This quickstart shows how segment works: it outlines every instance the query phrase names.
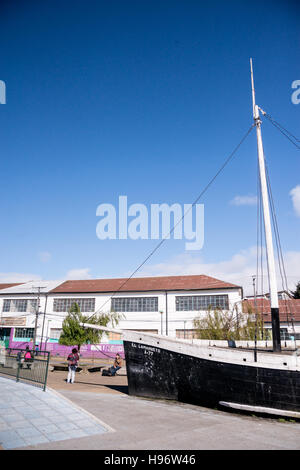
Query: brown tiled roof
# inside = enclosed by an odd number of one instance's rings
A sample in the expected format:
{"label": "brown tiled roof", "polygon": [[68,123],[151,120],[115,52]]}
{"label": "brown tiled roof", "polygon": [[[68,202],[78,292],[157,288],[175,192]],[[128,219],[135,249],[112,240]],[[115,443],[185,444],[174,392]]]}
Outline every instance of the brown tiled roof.
{"label": "brown tiled roof", "polygon": [[[279,307],[280,321],[285,322],[288,320],[291,321],[292,319],[296,321],[300,321],[300,299],[288,299],[286,300],[279,300]],[[264,321],[271,322],[271,311],[270,300],[259,298],[257,298],[256,301],[258,312],[263,314]],[[255,301],[252,297],[251,299],[245,299],[243,302],[243,310],[246,314],[249,304],[254,312],[255,310]]]}
{"label": "brown tiled roof", "polygon": [[0,283],[0,290],[3,289],[9,288],[12,287],[23,284],[24,283]]}
{"label": "brown tiled roof", "polygon": [[126,278],[116,279],[75,280],[66,281],[51,291],[54,293],[68,293],[105,292],[109,293],[118,291],[123,292],[153,291],[192,290],[216,289],[231,288],[236,288],[240,287],[205,275],[191,275],[189,276],[148,277],[138,278],[132,278],[128,280]]}

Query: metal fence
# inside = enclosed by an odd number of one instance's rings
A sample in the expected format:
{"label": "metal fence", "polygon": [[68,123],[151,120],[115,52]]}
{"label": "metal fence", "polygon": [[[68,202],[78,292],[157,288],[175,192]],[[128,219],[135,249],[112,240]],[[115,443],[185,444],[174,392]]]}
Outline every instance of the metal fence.
{"label": "metal fence", "polygon": [[50,354],[48,351],[40,351],[37,353],[34,351],[30,351],[31,355],[31,358],[25,358],[26,349],[9,348],[5,349],[1,347],[0,354],[0,374],[3,374],[15,377],[17,381],[30,381],[41,385],[44,391],[46,390],[46,386],[48,373]]}

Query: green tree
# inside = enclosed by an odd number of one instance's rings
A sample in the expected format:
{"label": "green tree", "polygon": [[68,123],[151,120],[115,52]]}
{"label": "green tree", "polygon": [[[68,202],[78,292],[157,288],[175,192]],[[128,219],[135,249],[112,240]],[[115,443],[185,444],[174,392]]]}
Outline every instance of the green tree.
{"label": "green tree", "polygon": [[193,322],[197,337],[200,339],[223,340],[254,340],[256,334],[256,339],[259,340],[264,338],[264,322],[261,314],[253,312],[250,305],[249,306],[246,313],[240,312],[236,307],[231,311],[224,311],[220,309],[208,310],[205,315],[200,315],[195,318]]}
{"label": "green tree", "polygon": [[254,340],[256,333],[256,339],[261,340],[270,339],[269,335],[270,331],[264,328],[264,322],[263,315],[258,310],[254,310],[252,305],[247,304],[246,311],[243,315],[245,316],[245,322],[242,327],[241,332],[241,339],[247,339]]}
{"label": "green tree", "polygon": [[299,281],[296,286],[296,287],[295,291],[291,291],[291,293],[294,299],[300,299],[300,281]]}
{"label": "green tree", "polygon": [[102,326],[106,326],[111,323],[113,328],[117,325],[122,317],[119,313],[113,312],[90,316],[82,314],[78,304],[74,303],[71,307],[69,312],[62,325],[62,332],[59,339],[59,344],[70,346],[77,346],[79,352],[82,344],[100,344],[103,333],[107,334],[106,332],[89,328],[85,328],[80,325],[83,323],[87,323]]}
{"label": "green tree", "polygon": [[204,316],[200,315],[194,319],[194,327],[196,330],[196,334],[198,338],[202,339],[223,340],[227,340],[232,338],[232,334],[234,323],[232,317],[231,312],[224,312],[221,310],[213,310],[209,309]]}

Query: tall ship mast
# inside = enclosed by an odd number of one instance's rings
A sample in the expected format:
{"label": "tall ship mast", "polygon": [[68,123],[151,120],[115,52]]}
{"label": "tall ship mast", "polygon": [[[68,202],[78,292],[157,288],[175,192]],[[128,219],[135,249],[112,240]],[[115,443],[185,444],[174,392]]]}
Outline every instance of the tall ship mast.
{"label": "tall ship mast", "polygon": [[274,253],[270,212],[266,175],[265,160],[262,140],[261,125],[261,121],[258,107],[255,101],[255,94],[252,58],[250,60],[252,93],[253,111],[253,117],[256,129],[258,155],[259,171],[262,202],[266,244],[266,249],[270,294],[271,314],[272,324],[273,351],[277,352],[281,352],[280,333],[280,327],[279,310],[278,295],[276,275]]}

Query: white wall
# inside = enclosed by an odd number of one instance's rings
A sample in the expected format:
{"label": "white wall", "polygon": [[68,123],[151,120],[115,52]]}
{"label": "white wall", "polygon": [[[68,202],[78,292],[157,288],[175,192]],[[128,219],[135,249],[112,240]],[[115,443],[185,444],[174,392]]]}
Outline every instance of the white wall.
{"label": "white wall", "polygon": [[[176,337],[176,329],[193,329],[193,320],[199,313],[195,311],[176,311],[176,296],[204,295],[217,295],[228,294],[229,298],[229,308],[231,309],[238,302],[239,307],[241,300],[240,290],[236,289],[228,290],[224,289],[222,290],[209,290],[189,291],[163,292],[119,292],[114,296],[115,298],[122,297],[158,297],[158,312],[128,312],[124,313],[124,319],[119,322],[118,329],[149,330],[157,330],[160,335],[161,331],[161,323],[163,323],[163,334],[166,334],[166,296],[167,302],[168,332],[169,336]],[[105,313],[110,311],[111,305],[111,295],[105,294],[51,294],[48,302],[47,311],[51,317],[51,328],[59,327],[59,319],[53,315],[58,315],[53,312],[53,302],[54,298],[74,298],[95,297],[95,311],[99,313]]]}
{"label": "white wall", "polygon": [[[157,330],[160,335],[161,331],[161,320],[163,324],[163,334],[166,334],[166,299],[167,297],[168,325],[168,335],[171,337],[176,337],[176,329],[193,329],[193,319],[200,313],[196,311],[176,311],[176,296],[205,295],[218,295],[227,294],[229,297],[229,308],[232,309],[237,302],[239,307],[241,300],[240,289],[236,289],[231,289],[188,291],[164,292],[119,292],[113,297],[158,297],[158,312],[128,312],[124,314],[124,318],[119,324],[117,328],[122,329],[145,330]],[[110,311],[111,305],[111,294],[95,294],[91,293],[79,294],[61,294],[47,293],[47,300],[45,322],[44,319],[46,296],[41,293],[40,300],[40,314],[38,318],[38,322],[37,341],[39,341],[42,334],[43,321],[44,325],[43,337],[49,336],[51,328],[61,328],[63,320],[67,313],[53,311],[53,302],[55,298],[95,298],[95,311],[105,313]],[[10,295],[0,296],[0,316],[5,317],[22,317],[26,318],[26,328],[34,328],[35,320],[35,314],[11,312],[3,312],[3,298],[37,298],[37,295],[27,294],[20,295]],[[95,312],[88,312],[84,315],[91,315]],[[159,311],[163,311],[162,315]]]}

